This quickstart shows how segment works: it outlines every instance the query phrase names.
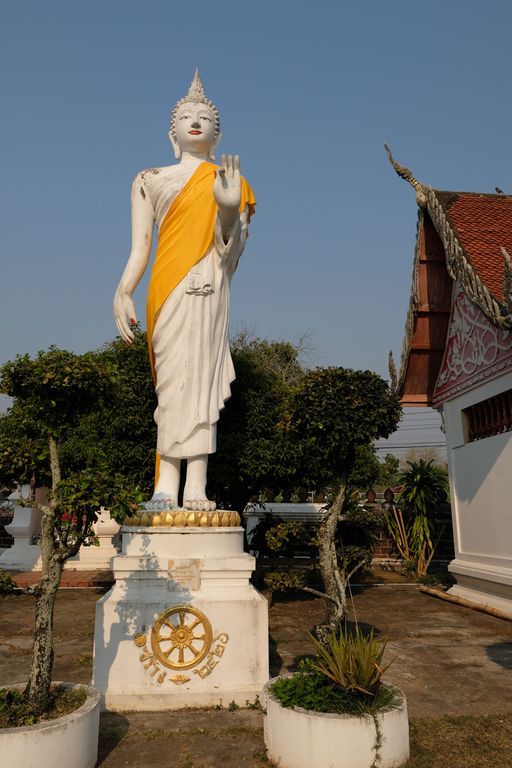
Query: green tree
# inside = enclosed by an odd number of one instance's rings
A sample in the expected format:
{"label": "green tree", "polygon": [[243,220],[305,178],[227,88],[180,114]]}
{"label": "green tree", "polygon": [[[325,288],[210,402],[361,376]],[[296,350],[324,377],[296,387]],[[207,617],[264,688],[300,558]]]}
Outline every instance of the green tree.
{"label": "green tree", "polygon": [[[218,427],[217,452],[209,458],[208,493],[224,508],[242,509],[250,497],[265,487],[284,488],[295,486],[297,475],[297,446],[281,427],[288,396],[303,374],[300,344],[251,338],[244,332],[232,341],[232,353],[236,374],[231,396],[222,412]],[[108,468],[110,472],[124,476],[128,483],[135,483],[149,496],[153,490],[156,432],[153,415],[156,403],[147,350],[146,334],[140,331],[135,334],[134,344],[128,348],[119,338],[92,354],[100,365],[109,367],[115,374],[117,388],[115,401],[100,402],[97,408],[79,418],[75,427],[62,444],[61,455],[63,467],[73,472],[85,465]]]}
{"label": "green tree", "polygon": [[287,342],[250,339],[244,333],[232,342],[232,355],[237,378],[231,385],[232,394],[219,420],[217,452],[210,457],[208,489],[221,505],[230,508],[243,509],[249,498],[264,488],[285,489],[293,488],[297,482],[298,464],[298,447],[283,427],[283,420],[289,398],[304,374],[301,359],[301,347]]}
{"label": "green tree", "polygon": [[40,352],[33,360],[26,354],[0,367],[0,390],[13,398],[13,405],[8,413],[25,416],[27,420],[19,422],[21,444],[26,439],[34,439],[37,444],[45,443],[47,449],[40,460],[47,461],[47,471],[51,478],[51,495],[47,504],[38,505],[42,512],[41,537],[42,570],[40,583],[34,590],[36,600],[33,654],[28,682],[24,695],[33,714],[37,716],[48,707],[54,654],[53,645],[53,614],[56,595],[65,561],[77,553],[82,544],[93,543],[93,526],[102,503],[122,518],[136,493],[125,488],[124,483],[103,468],[82,466],[80,470],[63,477],[59,450],[77,424],[80,418],[112,401],[116,390],[115,372],[106,365],[101,365],[94,354],[78,355],[52,347],[46,352]]}
{"label": "green tree", "polygon": [[35,488],[47,486],[50,482],[48,460],[48,446],[29,410],[21,402],[15,402],[6,413],[0,414],[0,487],[13,490],[19,485],[30,485],[30,499],[34,499]]}
{"label": "green tree", "polygon": [[346,611],[346,587],[351,574],[360,567],[357,562],[351,570],[340,560],[338,536],[340,524],[348,519],[347,509],[353,498],[349,485],[351,476],[355,469],[359,451],[381,437],[388,437],[396,428],[401,412],[398,396],[381,377],[372,372],[330,367],[307,372],[292,397],[288,422],[288,430],[300,444],[301,468],[304,477],[311,483],[322,477],[324,484],[336,487],[337,491],[319,526],[319,562],[324,588],[322,595],[326,599],[327,614],[324,632],[337,631]]}
{"label": "green tree", "polygon": [[373,445],[369,444],[355,446],[353,465],[347,478],[347,485],[358,490],[365,491],[373,487],[378,480],[380,469],[380,465],[375,453],[375,449]]}
{"label": "green tree", "polygon": [[68,432],[61,448],[61,460],[65,471],[74,472],[85,466],[123,477],[128,485],[137,485],[148,496],[152,494],[155,466],[156,426],[153,416],[156,405],[156,399],[151,374],[145,333],[137,330],[133,345],[127,346],[119,337],[91,354],[99,367],[110,371],[115,380],[115,398],[104,398],[96,403],[93,409],[80,415],[73,430]]}
{"label": "green tree", "polygon": [[383,461],[379,465],[379,473],[377,479],[378,485],[385,489],[394,487],[398,483],[398,479],[400,470],[400,462],[398,458],[391,454],[386,454]]}
{"label": "green tree", "polygon": [[358,448],[368,446],[380,437],[387,437],[395,430],[401,411],[398,397],[381,377],[372,372],[347,369],[338,367],[312,369],[306,373],[291,400],[288,427],[291,434],[300,445],[301,465],[301,475],[309,485],[320,481],[324,486],[346,483],[350,472],[355,468]]}

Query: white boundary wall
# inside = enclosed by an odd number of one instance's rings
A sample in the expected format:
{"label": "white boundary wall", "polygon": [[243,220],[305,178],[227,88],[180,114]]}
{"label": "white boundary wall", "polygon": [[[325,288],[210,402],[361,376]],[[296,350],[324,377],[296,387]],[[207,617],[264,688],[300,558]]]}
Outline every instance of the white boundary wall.
{"label": "white boundary wall", "polygon": [[512,388],[512,371],[443,404],[443,412],[447,440],[454,534],[455,560],[448,566],[458,582],[450,593],[512,613],[512,431],[469,443],[465,441],[464,409]]}

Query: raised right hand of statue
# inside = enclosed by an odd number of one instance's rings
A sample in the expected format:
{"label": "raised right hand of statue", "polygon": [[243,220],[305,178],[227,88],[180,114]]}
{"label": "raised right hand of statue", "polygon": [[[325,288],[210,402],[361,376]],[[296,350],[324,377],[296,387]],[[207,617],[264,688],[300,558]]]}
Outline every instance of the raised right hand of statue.
{"label": "raised right hand of statue", "polygon": [[133,343],[134,338],[134,334],[130,326],[137,324],[137,319],[134,301],[131,296],[120,287],[116,291],[113,303],[113,311],[116,325],[122,339],[129,345]]}
{"label": "raised right hand of statue", "polygon": [[219,208],[219,216],[222,226],[223,232],[227,233],[231,228],[238,215],[241,198],[241,188],[240,163],[238,155],[233,156],[231,155],[227,156],[223,154],[221,160],[221,166],[216,173],[213,188],[214,196]]}

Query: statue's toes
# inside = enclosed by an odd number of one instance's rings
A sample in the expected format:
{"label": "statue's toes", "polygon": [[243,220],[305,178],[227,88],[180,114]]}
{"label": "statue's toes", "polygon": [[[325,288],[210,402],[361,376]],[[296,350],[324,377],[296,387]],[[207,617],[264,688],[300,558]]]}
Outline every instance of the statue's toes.
{"label": "statue's toes", "polygon": [[144,508],[149,512],[157,512],[169,509],[175,509],[177,505],[175,498],[163,492],[159,492],[152,497],[149,501],[143,504]]}
{"label": "statue's toes", "polygon": [[216,510],[216,503],[207,499],[186,499],[183,503],[184,508],[188,510],[199,511],[212,511],[212,512]]}

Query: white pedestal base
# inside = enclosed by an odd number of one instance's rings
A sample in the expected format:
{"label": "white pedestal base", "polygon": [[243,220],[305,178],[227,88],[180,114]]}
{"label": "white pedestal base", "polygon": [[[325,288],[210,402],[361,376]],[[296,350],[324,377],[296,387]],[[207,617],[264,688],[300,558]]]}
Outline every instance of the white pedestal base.
{"label": "white pedestal base", "polygon": [[512,614],[512,568],[503,566],[500,562],[491,564],[477,563],[459,558],[452,561],[449,566],[449,571],[455,576],[457,583],[447,593],[464,598],[478,604],[486,605]]}
{"label": "white pedestal base", "polygon": [[14,499],[14,515],[11,523],[4,527],[6,531],[15,538],[12,546],[4,551],[0,557],[0,568],[16,571],[34,571],[41,570],[42,564],[39,544],[32,544],[33,536],[40,533],[42,512],[34,508],[19,506]]}
{"label": "white pedestal base", "polygon": [[[112,560],[116,584],[97,604],[94,649],[93,684],[101,692],[104,708],[117,711],[145,711],[215,705],[221,701],[226,706],[232,701],[242,706],[261,695],[268,678],[268,617],[267,602],[248,582],[254,566],[254,558],[243,552],[243,528],[150,528],[130,527],[122,529],[123,553]],[[156,623],[163,613],[179,607],[177,611]]]}

